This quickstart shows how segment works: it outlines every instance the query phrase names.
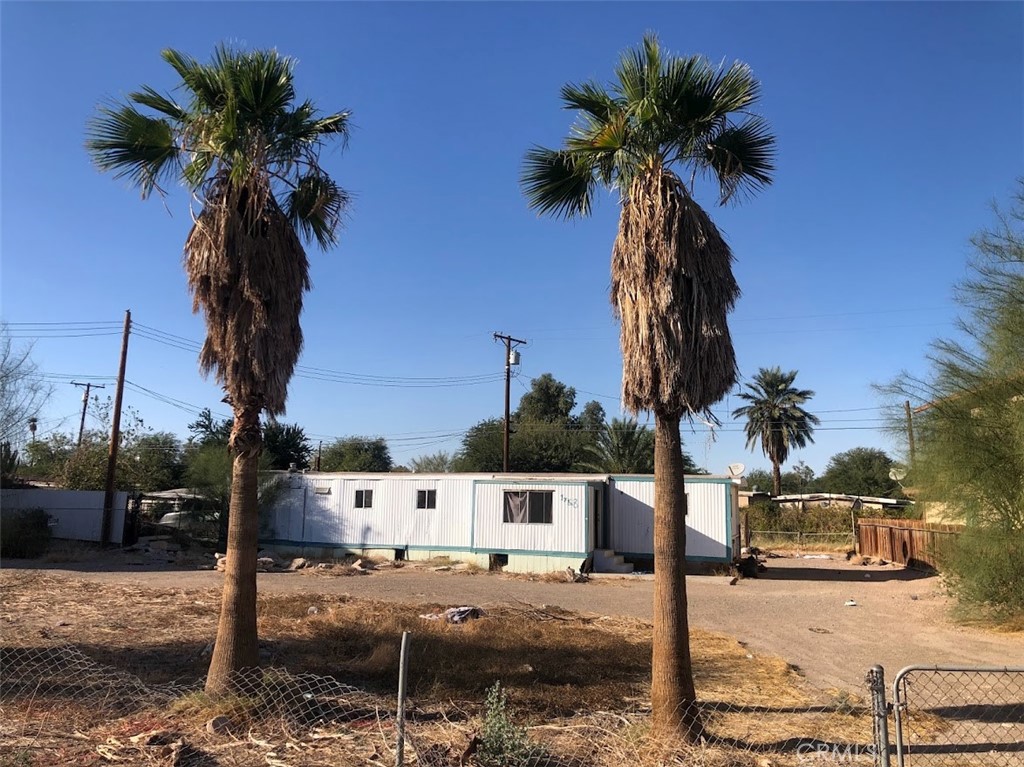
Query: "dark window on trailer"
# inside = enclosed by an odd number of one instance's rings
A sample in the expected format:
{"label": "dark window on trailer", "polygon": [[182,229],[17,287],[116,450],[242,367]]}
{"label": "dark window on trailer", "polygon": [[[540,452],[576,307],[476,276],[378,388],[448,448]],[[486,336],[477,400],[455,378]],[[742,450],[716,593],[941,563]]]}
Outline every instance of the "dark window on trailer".
{"label": "dark window on trailer", "polygon": [[355,493],[355,508],[372,508],[373,490],[357,490]]}
{"label": "dark window on trailer", "polygon": [[549,524],[553,523],[553,491],[505,491],[504,495],[503,516],[503,522],[517,524],[534,523]]}
{"label": "dark window on trailer", "polygon": [[416,509],[436,509],[436,490],[417,490],[417,500]]}

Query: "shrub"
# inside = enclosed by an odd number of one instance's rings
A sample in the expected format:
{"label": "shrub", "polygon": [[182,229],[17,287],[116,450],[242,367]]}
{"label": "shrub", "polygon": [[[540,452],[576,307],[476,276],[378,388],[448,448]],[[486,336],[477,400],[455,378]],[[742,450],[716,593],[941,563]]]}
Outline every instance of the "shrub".
{"label": "shrub", "polygon": [[5,514],[3,523],[0,527],[0,558],[36,558],[45,553],[51,538],[51,531],[49,525],[49,516],[42,508],[33,508]]}
{"label": "shrub", "polygon": [[525,767],[529,760],[532,750],[528,741],[526,731],[512,722],[508,709],[506,692],[501,688],[500,682],[496,682],[487,692],[484,723],[480,739],[480,745],[476,755],[476,762],[483,767]]}
{"label": "shrub", "polygon": [[1003,530],[991,527],[969,527],[960,535],[940,564],[947,576],[950,589],[964,608],[1001,622],[1024,618],[1024,559],[1024,532]]}

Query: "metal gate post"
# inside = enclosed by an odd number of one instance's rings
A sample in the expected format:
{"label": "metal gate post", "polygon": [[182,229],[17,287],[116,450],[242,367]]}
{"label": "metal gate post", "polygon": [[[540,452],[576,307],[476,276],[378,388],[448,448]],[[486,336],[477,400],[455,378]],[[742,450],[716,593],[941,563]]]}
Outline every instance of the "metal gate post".
{"label": "metal gate post", "polygon": [[873,725],[873,735],[876,767],[890,767],[890,757],[888,726],[888,713],[884,677],[884,668],[877,664],[868,671],[867,680],[871,695],[871,702]]}

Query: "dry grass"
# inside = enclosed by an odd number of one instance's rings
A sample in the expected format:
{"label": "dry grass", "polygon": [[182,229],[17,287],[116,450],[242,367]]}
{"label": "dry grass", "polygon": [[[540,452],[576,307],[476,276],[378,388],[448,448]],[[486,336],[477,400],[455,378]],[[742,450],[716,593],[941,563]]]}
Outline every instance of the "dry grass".
{"label": "dry grass", "polygon": [[[553,753],[570,754],[592,765],[682,764],[647,738],[651,626],[645,621],[586,615],[517,603],[491,608],[486,617],[460,626],[419,617],[448,605],[405,605],[316,594],[260,596],[258,618],[266,664],[300,673],[330,676],[368,691],[385,711],[394,704],[401,632],[412,631],[408,687],[416,712],[437,712],[410,728],[416,741],[461,753],[477,728],[486,689],[499,679],[507,689],[517,720],[528,727],[531,738]],[[0,576],[3,597],[0,613],[6,645],[46,647],[69,642],[97,661],[137,675],[149,684],[200,679],[209,661],[204,651],[215,634],[219,592],[211,589],[142,589],[104,585],[40,573],[3,572]],[[60,740],[54,733],[68,735],[52,717],[42,726],[39,707],[20,713],[5,705],[1,719],[22,724],[9,746],[0,748],[1,767],[35,767],[52,764],[169,764],[158,747],[132,742],[130,737],[156,729],[187,737],[189,745],[213,755],[224,766],[265,764],[312,765],[390,763],[394,758],[379,748],[392,737],[385,720],[367,720],[365,730],[333,729],[327,734],[260,730],[260,737],[241,735],[227,742],[202,730],[204,720],[223,711],[200,695],[190,694],[170,709],[114,721],[87,731],[81,740]],[[707,707],[707,728],[720,745],[687,755],[687,765],[756,765],[755,750],[792,739],[818,739],[828,742],[870,743],[870,720],[861,701],[837,692],[831,696],[812,690],[783,659],[755,654],[730,637],[694,630],[691,635],[698,695]],[[73,701],[68,701],[58,719],[72,722]],[[233,701],[226,711],[236,715],[240,709]],[[96,743],[113,750],[104,758]],[[788,764],[772,755],[772,765]]]}

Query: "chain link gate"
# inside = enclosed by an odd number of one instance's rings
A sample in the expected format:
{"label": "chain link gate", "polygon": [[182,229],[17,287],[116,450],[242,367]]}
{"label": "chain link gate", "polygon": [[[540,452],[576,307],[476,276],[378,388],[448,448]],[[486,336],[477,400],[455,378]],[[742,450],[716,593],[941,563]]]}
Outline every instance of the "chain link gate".
{"label": "chain link gate", "polygon": [[[1024,667],[980,668],[942,666],[911,666],[901,670],[892,682],[896,765],[900,767],[1019,767],[1024,764]],[[887,751],[876,762],[884,767],[889,764]]]}

